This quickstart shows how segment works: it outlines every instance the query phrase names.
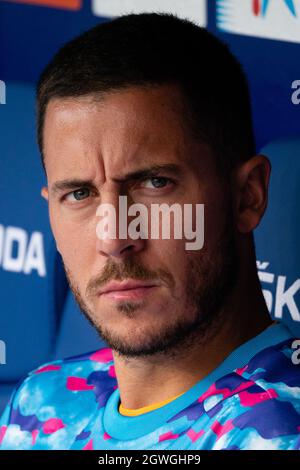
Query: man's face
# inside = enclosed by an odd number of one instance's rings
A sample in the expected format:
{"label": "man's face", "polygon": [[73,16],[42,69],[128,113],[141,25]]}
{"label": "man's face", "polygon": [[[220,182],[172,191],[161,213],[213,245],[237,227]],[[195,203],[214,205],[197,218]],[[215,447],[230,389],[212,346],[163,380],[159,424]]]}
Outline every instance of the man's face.
{"label": "man's face", "polygon": [[[138,87],[117,91],[96,99],[90,96],[86,97],[51,100],[47,108],[44,131],[44,150],[48,187],[43,193],[49,200],[50,221],[58,249],[62,257],[71,288],[81,308],[110,347],[122,354],[129,356],[167,352],[198,336],[210,328],[231,290],[236,278],[236,263],[234,234],[229,193],[218,174],[216,160],[208,146],[193,139],[184,125],[185,109],[177,86],[165,85],[147,89]],[[139,202],[150,208],[151,203],[162,204],[204,204],[205,218],[205,235],[203,249],[196,251],[186,251],[186,239],[119,239],[99,240],[96,230],[99,219],[95,212],[100,204],[109,203],[118,209],[119,195],[128,196],[128,205]],[[142,285],[133,284],[133,289],[120,290],[128,280]]]}

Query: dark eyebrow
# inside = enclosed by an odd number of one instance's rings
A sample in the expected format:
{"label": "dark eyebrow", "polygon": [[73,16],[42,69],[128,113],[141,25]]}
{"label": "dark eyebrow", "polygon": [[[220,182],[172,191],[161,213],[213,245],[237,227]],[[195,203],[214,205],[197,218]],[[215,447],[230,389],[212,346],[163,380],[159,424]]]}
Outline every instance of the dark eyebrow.
{"label": "dark eyebrow", "polygon": [[58,181],[53,184],[51,188],[51,193],[54,195],[58,193],[60,193],[66,190],[70,190],[75,188],[78,187],[87,187],[92,188],[93,184],[92,180],[74,179],[65,179],[67,180]]}
{"label": "dark eyebrow", "polygon": [[114,178],[113,180],[116,182],[127,182],[131,180],[137,180],[149,177],[152,177],[158,174],[162,171],[166,172],[171,173],[175,176],[179,176],[182,172],[180,166],[175,164],[161,164],[159,165],[153,165],[149,167],[143,168],[126,174],[121,178]]}
{"label": "dark eyebrow", "polygon": [[[121,178],[113,178],[113,181],[118,183],[127,182],[131,180],[137,180],[149,177],[152,177],[158,174],[162,171],[166,172],[171,173],[175,176],[181,175],[181,170],[179,166],[175,164],[162,164],[160,165],[153,165],[149,167],[130,172],[125,175]],[[51,193],[55,195],[65,191],[80,187],[93,188],[94,184],[92,180],[86,180],[74,178],[75,179],[68,179],[55,182],[51,187]]]}

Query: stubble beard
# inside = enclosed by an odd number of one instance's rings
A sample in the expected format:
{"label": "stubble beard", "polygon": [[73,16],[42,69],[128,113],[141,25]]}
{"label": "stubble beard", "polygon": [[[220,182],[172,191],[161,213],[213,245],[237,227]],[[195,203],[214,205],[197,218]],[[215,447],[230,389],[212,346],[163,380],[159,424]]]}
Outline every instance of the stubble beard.
{"label": "stubble beard", "polygon": [[[120,355],[129,358],[148,357],[161,355],[175,358],[177,355],[192,349],[197,345],[208,341],[220,330],[223,321],[229,321],[221,314],[236,284],[238,275],[238,260],[231,215],[229,214],[225,229],[213,253],[209,257],[200,253],[188,255],[186,273],[185,300],[182,310],[190,313],[186,316],[182,315],[175,321],[171,322],[158,332],[155,328],[155,320],[152,330],[147,333],[147,339],[141,344],[136,345],[129,339],[121,338],[118,334],[102,325],[97,319],[97,315],[88,305],[73,279],[71,273],[65,264],[64,267],[69,284],[81,311],[96,330],[101,338],[106,344]],[[111,280],[118,280],[129,278],[143,280],[163,277],[174,289],[174,278],[170,272],[159,270],[154,273],[145,267],[136,259],[128,257],[120,264],[109,261],[100,276],[95,280],[87,291],[94,292],[96,287],[104,284]],[[138,302],[121,301],[116,306],[119,312],[134,322],[137,310],[143,308],[143,302]]]}

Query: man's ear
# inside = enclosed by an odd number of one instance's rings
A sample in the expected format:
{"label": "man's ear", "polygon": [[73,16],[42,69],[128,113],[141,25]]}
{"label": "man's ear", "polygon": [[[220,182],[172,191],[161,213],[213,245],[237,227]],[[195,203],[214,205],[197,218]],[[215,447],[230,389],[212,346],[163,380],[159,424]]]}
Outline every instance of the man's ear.
{"label": "man's ear", "polygon": [[266,209],[268,200],[268,189],[271,170],[271,164],[267,157],[263,155],[258,155],[251,158],[237,167],[233,172],[232,178],[234,197],[234,210],[237,229],[241,233],[248,233],[255,229],[259,223]]}
{"label": "man's ear", "polygon": [[42,186],[41,192],[41,196],[48,201],[49,198],[48,189],[45,185],[43,188]]}

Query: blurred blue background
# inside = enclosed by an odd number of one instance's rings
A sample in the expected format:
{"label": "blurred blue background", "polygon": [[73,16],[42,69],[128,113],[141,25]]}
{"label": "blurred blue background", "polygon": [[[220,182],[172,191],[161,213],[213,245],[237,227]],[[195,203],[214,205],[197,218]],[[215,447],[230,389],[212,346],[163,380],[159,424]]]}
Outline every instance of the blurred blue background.
{"label": "blurred blue background", "polygon": [[243,65],[248,77],[252,100],[257,151],[263,150],[270,158],[273,168],[270,192],[270,203],[265,218],[255,234],[259,275],[271,315],[288,323],[296,333],[300,333],[300,255],[299,251],[300,227],[299,217],[300,209],[300,73],[300,0],[184,0],[129,0],[125,1],[115,0],[36,0],[8,1],[0,0],[0,195],[0,295],[1,301],[0,338],[6,345],[6,364],[0,364],[0,412],[16,382],[30,370],[44,362],[99,348],[103,343],[79,311],[69,290],[50,229],[46,202],[40,196],[40,190],[45,181],[35,137],[35,86],[40,73],[56,51],[68,40],[96,24],[126,11],[141,11],[162,9],[186,16],[206,27],[227,43]]}

